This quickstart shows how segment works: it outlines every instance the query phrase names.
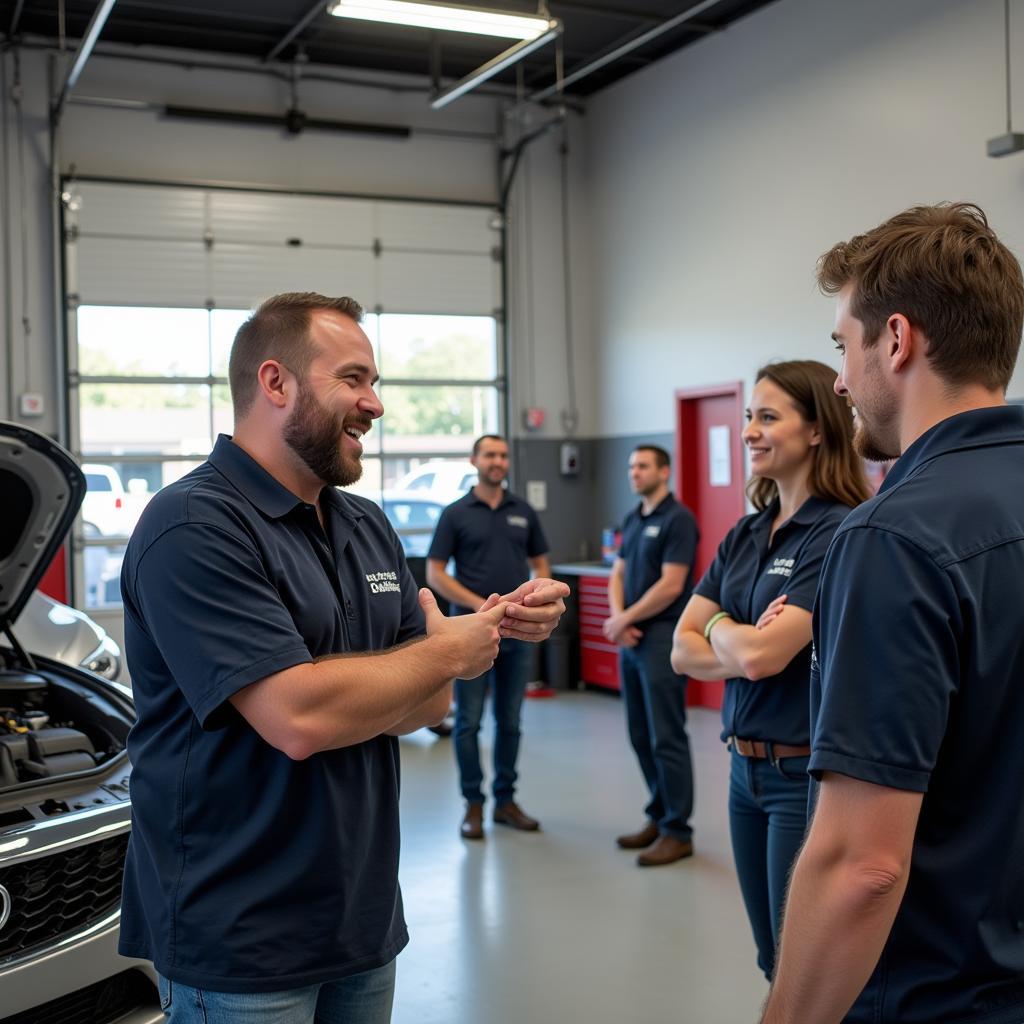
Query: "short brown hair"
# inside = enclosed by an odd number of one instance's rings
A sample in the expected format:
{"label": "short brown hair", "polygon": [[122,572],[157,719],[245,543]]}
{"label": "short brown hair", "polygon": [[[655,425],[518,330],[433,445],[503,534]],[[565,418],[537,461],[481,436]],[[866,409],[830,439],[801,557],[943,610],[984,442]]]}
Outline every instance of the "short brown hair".
{"label": "short brown hair", "polygon": [[639,444],[633,448],[632,452],[648,451],[653,454],[657,468],[664,468],[671,465],[671,459],[668,451],[659,446],[651,444]]}
{"label": "short brown hair", "polygon": [[277,359],[301,380],[315,354],[315,348],[308,335],[313,313],[321,310],[341,313],[360,323],[363,313],[361,305],[350,297],[327,297],[315,292],[278,294],[264,301],[237,331],[230,354],[228,375],[235,415],[239,419],[249,411],[257,395],[257,372],[261,364],[269,358]]}
{"label": "short brown hair", "polygon": [[969,203],[945,203],[908,209],[870,231],[834,246],[818,260],[817,280],[824,293],[835,294],[848,284],[854,285],[849,311],[863,324],[865,347],[876,343],[890,315],[900,312],[928,338],[927,359],[936,373],[953,388],[973,383],[1005,390],[1011,379],[1020,344],[1024,311],[1024,286],[1019,262],[989,227],[984,211]]}
{"label": "short brown hair", "polygon": [[[854,429],[852,411],[847,401],[833,392],[836,372],[824,363],[812,360],[794,360],[769,364],[758,370],[756,380],[769,379],[786,393],[805,422],[817,424],[821,439],[815,449],[807,487],[812,495],[853,507],[866,500],[871,495],[862,464],[853,447]],[[756,509],[763,510],[773,502],[779,492],[775,480],[754,476],[747,484],[748,497]]]}
{"label": "short brown hair", "polygon": [[496,434],[483,434],[474,441],[472,449],[472,457],[478,455],[480,448],[484,442],[489,440],[498,441],[507,444],[507,440],[503,436]]}

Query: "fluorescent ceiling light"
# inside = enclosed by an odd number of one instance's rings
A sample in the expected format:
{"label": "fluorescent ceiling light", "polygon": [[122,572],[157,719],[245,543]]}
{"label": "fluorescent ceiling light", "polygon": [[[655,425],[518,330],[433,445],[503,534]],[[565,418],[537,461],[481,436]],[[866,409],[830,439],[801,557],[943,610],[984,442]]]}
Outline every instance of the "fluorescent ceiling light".
{"label": "fluorescent ceiling light", "polygon": [[408,0],[338,0],[328,11],[334,16],[362,20],[517,39],[533,39],[548,31],[552,23],[548,18],[440,4],[412,2]]}

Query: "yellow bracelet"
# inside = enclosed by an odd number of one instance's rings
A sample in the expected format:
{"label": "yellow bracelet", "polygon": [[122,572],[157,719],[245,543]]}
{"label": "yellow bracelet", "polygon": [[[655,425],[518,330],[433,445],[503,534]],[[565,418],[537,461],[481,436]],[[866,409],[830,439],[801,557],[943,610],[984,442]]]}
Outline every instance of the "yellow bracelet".
{"label": "yellow bracelet", "polygon": [[730,614],[724,611],[720,611],[710,618],[704,629],[704,638],[709,641],[712,629],[718,622],[724,618],[731,618]]}

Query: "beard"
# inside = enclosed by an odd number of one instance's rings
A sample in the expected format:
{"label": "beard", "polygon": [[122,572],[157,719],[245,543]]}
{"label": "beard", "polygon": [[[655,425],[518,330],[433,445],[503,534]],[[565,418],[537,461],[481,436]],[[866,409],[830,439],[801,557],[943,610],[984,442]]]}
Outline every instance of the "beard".
{"label": "beard", "polygon": [[898,458],[900,454],[898,419],[898,404],[894,395],[883,383],[876,363],[873,367],[870,361],[866,367],[865,379],[860,398],[852,403],[856,408],[856,422],[853,444],[855,452],[861,457],[874,462],[885,462]]}
{"label": "beard", "polygon": [[283,439],[315,476],[327,485],[339,487],[349,486],[360,479],[362,472],[361,454],[347,451],[342,447],[345,426],[358,426],[365,431],[370,429],[371,421],[364,416],[353,416],[341,421],[322,406],[307,388],[303,387],[293,410],[283,427]]}
{"label": "beard", "polygon": [[899,457],[899,444],[891,441],[882,440],[879,435],[873,432],[858,417],[858,422],[853,439],[853,446],[856,453],[863,458],[873,462],[887,462]]}

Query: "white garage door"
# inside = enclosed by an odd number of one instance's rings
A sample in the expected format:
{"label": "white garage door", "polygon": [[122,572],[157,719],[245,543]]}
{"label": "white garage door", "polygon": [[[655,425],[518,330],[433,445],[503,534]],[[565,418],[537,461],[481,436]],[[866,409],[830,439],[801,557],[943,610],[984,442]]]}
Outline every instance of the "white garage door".
{"label": "white garage door", "polygon": [[363,325],[376,346],[385,418],[368,437],[363,479],[353,488],[383,503],[411,554],[424,553],[437,513],[467,480],[465,458],[476,435],[504,431],[506,398],[501,321],[500,237],[493,209],[485,206],[81,180],[71,185],[65,224],[65,271],[69,348],[69,399],[72,442],[90,481],[77,544],[76,603],[91,610],[119,608],[118,574],[127,536],[152,493],[202,462],[220,432],[231,433],[232,417],[226,374],[230,344],[239,325],[263,298],[286,290],[354,296],[368,312]]}

